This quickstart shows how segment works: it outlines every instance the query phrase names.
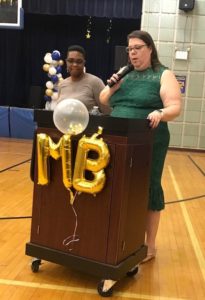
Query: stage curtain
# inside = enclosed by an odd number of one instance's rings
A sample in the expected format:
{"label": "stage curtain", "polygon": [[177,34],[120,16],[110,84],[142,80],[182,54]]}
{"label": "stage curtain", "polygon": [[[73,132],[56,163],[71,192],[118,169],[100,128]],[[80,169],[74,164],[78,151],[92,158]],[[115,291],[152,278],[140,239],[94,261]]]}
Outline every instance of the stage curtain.
{"label": "stage curtain", "polygon": [[[140,20],[114,19],[112,21],[111,40],[107,43],[107,28],[110,20],[107,18],[92,18],[91,38],[86,40],[86,30],[89,17],[67,16],[37,15],[39,14],[25,14],[25,22],[24,30],[12,30],[8,29],[0,30],[0,38],[1,42],[0,53],[0,63],[1,67],[0,78],[0,105],[8,105],[22,107],[29,107],[29,99],[30,91],[32,86],[39,86],[45,88],[45,84],[48,79],[47,74],[43,71],[42,66],[44,63],[44,56],[47,52],[51,52],[56,49],[60,51],[64,60],[68,46],[74,44],[82,45],[85,49],[87,54],[86,63],[86,71],[102,78],[106,82],[114,70],[114,65],[115,45],[126,45],[126,36],[131,31],[140,28]],[[63,77],[67,77],[65,66],[63,68]]]}
{"label": "stage curtain", "polygon": [[44,14],[53,15],[61,15],[84,16],[101,17],[116,18],[137,19],[141,17],[142,4],[142,0],[42,0],[23,0],[23,7],[26,13]]}
{"label": "stage curtain", "polygon": [[[65,59],[68,46],[75,44],[82,45],[85,49],[87,54],[86,63],[86,71],[102,78],[105,83],[114,71],[115,45],[127,45],[126,37],[128,33],[136,29],[140,29],[141,15],[141,10],[137,12],[140,18],[136,17],[127,19],[124,16],[128,16],[128,11],[133,12],[136,8],[134,2],[138,3],[143,1],[118,0],[111,1],[97,0],[82,1],[76,0],[71,1],[51,0],[27,0],[23,1],[24,13],[24,30],[0,29],[0,38],[1,42],[0,53],[0,64],[1,68],[0,77],[0,105],[8,106],[29,107],[29,97],[33,86],[37,86],[45,89],[45,84],[48,79],[47,74],[41,69],[44,62],[44,56],[47,52],[51,52],[56,49],[60,51],[62,55],[62,59]],[[91,35],[90,39],[86,39],[86,32],[89,20],[91,16],[91,10],[93,10],[92,16]],[[108,34],[109,22],[112,21],[112,28]],[[65,66],[63,68],[63,77],[67,77]],[[100,14],[100,17],[93,16],[94,12]],[[120,10],[123,15],[124,17],[120,18]],[[134,6],[132,11],[130,2]]]}

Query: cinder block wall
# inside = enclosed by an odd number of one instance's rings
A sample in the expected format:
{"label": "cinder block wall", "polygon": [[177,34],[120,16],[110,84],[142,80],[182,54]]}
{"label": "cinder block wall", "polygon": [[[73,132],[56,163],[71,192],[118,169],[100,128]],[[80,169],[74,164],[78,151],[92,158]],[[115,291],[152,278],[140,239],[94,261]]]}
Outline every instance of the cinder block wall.
{"label": "cinder block wall", "polygon": [[[171,147],[195,149],[205,149],[205,60],[205,0],[196,0],[195,5],[193,10],[189,12],[185,12],[179,9],[179,0],[143,0],[143,9],[141,25],[141,29],[147,31],[152,35],[158,50],[160,61],[171,69],[175,74],[182,77],[182,85],[185,80],[185,91],[182,95],[183,101],[183,109],[180,117],[169,123],[171,135],[170,145]],[[176,50],[188,51],[188,60],[180,60],[175,58]]]}

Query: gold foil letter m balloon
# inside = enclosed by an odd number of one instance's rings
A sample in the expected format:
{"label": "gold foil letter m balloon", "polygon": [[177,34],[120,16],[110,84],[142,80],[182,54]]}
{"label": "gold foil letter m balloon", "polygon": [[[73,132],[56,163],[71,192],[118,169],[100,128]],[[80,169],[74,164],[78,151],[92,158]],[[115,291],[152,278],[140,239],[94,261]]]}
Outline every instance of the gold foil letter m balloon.
{"label": "gold foil letter m balloon", "polygon": [[71,161],[71,147],[70,136],[68,135],[64,135],[62,136],[57,144],[54,143],[51,138],[47,135],[42,133],[43,134],[37,134],[37,143],[38,165],[38,184],[43,185],[45,185],[49,183],[48,176],[48,165],[47,167],[48,157],[50,156],[57,160],[61,157],[62,159],[62,166],[63,182],[66,188],[70,188],[72,186]]}
{"label": "gold foil letter m balloon", "polygon": [[47,160],[49,153],[49,137],[45,134],[42,133],[37,135],[37,144],[38,170],[38,184],[43,185],[49,184],[48,183],[48,175],[47,164]]}
{"label": "gold foil letter m balloon", "polygon": [[[93,135],[93,136],[89,138],[85,136],[79,140],[77,153],[76,157],[74,174],[73,183],[74,188],[79,191],[88,193],[95,194],[101,191],[104,186],[105,182],[105,175],[104,168],[108,165],[110,157],[109,150],[106,144],[102,138],[97,139],[98,133]],[[95,159],[88,158],[89,151],[95,151],[99,156]],[[89,180],[85,178],[85,174],[86,170],[91,171],[93,176],[93,180]]]}

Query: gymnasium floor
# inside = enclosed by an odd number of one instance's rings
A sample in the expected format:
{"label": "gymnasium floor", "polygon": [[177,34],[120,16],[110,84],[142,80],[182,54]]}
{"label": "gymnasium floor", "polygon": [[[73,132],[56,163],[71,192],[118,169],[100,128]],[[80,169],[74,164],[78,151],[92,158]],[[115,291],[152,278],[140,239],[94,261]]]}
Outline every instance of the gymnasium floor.
{"label": "gymnasium floor", "polygon": [[[117,300],[128,299],[158,300],[205,299],[205,192],[205,153],[169,150],[167,158],[163,178],[163,184],[165,191],[166,207],[162,214],[157,241],[157,256],[155,260],[140,266],[138,274],[131,278],[125,277],[114,286],[114,292],[112,298]],[[62,299],[91,300],[101,299],[96,289],[100,279],[59,265],[43,261],[38,273],[32,273],[31,268],[31,257],[25,255],[25,244],[29,242],[30,234],[33,184],[29,177],[32,142],[28,140],[20,140],[0,138],[0,300],[32,300],[41,299],[58,300]]]}

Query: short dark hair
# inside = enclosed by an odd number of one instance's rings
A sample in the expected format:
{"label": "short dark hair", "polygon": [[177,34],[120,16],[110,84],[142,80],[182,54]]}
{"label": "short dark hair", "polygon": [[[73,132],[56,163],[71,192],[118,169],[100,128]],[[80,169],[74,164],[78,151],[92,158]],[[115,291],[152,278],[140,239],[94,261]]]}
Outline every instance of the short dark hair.
{"label": "short dark hair", "polygon": [[85,60],[86,53],[85,50],[82,46],[78,45],[72,45],[68,47],[67,52],[68,53],[72,51],[76,51],[81,53],[83,56]]}
{"label": "short dark hair", "polygon": [[148,47],[152,49],[151,58],[151,62],[152,68],[153,70],[157,70],[160,66],[162,66],[161,62],[159,60],[157,50],[153,40],[151,36],[148,32],[140,30],[134,30],[136,31],[132,31],[129,35],[128,33],[127,39],[129,43],[129,39],[134,38],[138,38],[144,41],[144,42]]}

